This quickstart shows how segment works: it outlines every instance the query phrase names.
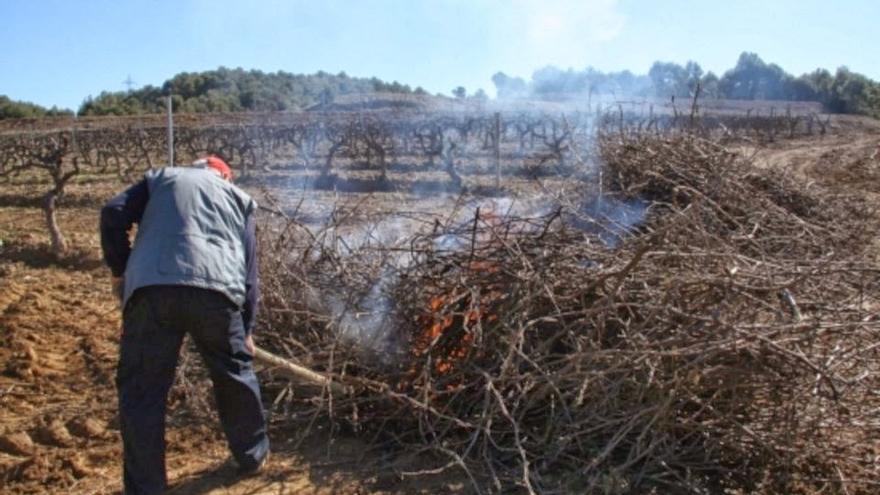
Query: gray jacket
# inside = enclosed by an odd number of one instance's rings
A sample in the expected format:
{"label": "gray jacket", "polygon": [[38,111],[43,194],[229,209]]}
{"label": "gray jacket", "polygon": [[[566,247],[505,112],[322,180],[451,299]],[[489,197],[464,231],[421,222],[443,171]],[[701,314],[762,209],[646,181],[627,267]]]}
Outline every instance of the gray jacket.
{"label": "gray jacket", "polygon": [[157,285],[184,285],[204,288],[222,292],[234,303],[241,306],[245,300],[247,268],[244,241],[247,218],[256,210],[256,203],[243,191],[210,170],[174,167],[150,171],[145,176],[149,192],[149,197],[126,268],[123,307],[135,290],[141,287]]}

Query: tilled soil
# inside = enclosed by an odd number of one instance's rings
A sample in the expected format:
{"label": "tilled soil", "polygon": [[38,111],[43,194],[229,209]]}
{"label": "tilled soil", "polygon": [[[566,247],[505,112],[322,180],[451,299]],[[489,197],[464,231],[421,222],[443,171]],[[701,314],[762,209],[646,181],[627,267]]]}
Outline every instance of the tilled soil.
{"label": "tilled soil", "polygon": [[12,239],[3,251],[21,249],[22,260],[3,264],[4,273],[0,298],[0,360],[2,371],[0,378],[0,420],[3,435],[0,441],[0,470],[7,489],[23,493],[43,493],[50,486],[73,491],[85,479],[104,479],[105,483],[119,476],[116,460],[121,452],[116,433],[113,376],[119,320],[117,312],[107,297],[95,297],[105,292],[106,275],[98,268],[85,270],[38,267],[42,263],[39,247]]}

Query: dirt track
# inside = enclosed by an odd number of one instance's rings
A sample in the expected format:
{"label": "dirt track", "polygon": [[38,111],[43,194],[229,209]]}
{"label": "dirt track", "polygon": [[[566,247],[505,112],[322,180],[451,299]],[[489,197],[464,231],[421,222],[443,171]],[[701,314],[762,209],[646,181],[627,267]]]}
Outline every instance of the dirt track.
{"label": "dirt track", "polygon": [[[31,205],[18,203],[11,198],[37,195],[28,191],[43,186],[31,184],[4,187],[0,199],[0,370],[0,490],[4,493],[112,493],[120,491],[120,441],[115,416],[116,406],[114,376],[120,319],[108,287],[109,274],[101,263],[97,232],[97,211],[102,201],[122,186],[112,179],[82,182],[70,188],[69,205],[61,208],[60,220],[74,248],[71,255],[59,263],[50,262],[40,210]],[[274,457],[264,475],[248,480],[235,480],[216,420],[193,417],[180,386],[174,389],[169,403],[167,464],[174,494],[213,493],[439,493],[464,491],[462,483],[452,478],[420,478],[417,483],[383,467],[383,452],[366,452],[366,442],[344,437],[328,442],[328,436],[318,428],[301,443],[296,433],[272,429]],[[760,163],[794,170],[822,183],[829,181],[880,195],[880,181],[848,183],[852,167],[880,180],[880,126],[870,121],[844,133],[817,139],[779,142],[761,149],[755,157]]]}

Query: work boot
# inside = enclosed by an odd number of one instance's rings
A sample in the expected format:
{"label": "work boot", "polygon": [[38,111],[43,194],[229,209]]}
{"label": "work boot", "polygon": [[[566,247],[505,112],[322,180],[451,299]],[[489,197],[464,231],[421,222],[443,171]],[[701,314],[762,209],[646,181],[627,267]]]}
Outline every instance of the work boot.
{"label": "work boot", "polygon": [[253,466],[246,467],[239,465],[236,471],[236,475],[239,477],[250,477],[258,475],[261,472],[268,461],[269,457],[269,451],[267,451],[265,455],[260,462]]}

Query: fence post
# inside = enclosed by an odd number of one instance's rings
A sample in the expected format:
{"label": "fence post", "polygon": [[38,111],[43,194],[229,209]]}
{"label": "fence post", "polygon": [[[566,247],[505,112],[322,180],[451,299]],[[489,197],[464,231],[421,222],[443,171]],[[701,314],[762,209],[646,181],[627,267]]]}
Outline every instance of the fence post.
{"label": "fence post", "polygon": [[494,152],[494,156],[496,171],[496,189],[500,189],[501,185],[501,161],[500,157],[501,135],[501,121],[500,112],[495,112],[494,116],[495,118],[495,133]]}
{"label": "fence post", "polygon": [[167,131],[168,153],[168,166],[174,166],[174,134],[173,123],[172,100],[170,93],[166,100],[167,118]]}

